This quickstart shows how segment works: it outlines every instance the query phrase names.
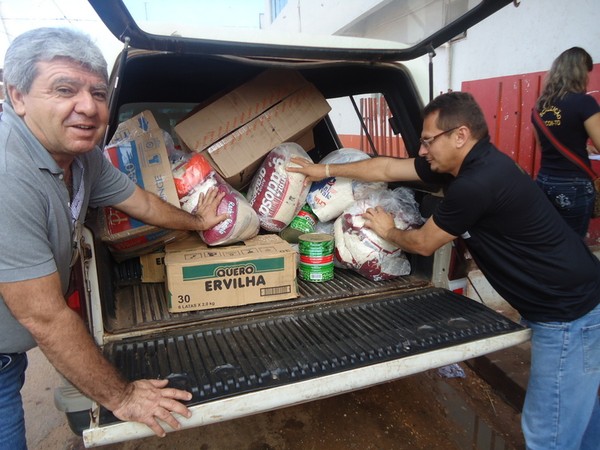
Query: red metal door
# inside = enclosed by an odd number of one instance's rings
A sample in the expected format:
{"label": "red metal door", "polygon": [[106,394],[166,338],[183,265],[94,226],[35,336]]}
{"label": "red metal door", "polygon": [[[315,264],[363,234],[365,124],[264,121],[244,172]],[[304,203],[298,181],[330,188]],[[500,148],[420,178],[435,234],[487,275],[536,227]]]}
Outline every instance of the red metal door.
{"label": "red metal door", "polygon": [[[526,171],[534,178],[538,172],[540,161],[540,148],[536,146],[530,116],[533,107],[541,89],[545,72],[536,72],[531,73],[468,81],[463,82],[461,89],[472,94],[481,106],[487,121],[492,141],[499,149],[509,155]],[[596,64],[594,69],[591,73],[587,91],[600,102],[600,64]],[[600,246],[600,220],[594,218],[590,223],[589,232],[586,240],[589,246]],[[600,161],[592,161],[592,166],[595,171],[600,174]]]}

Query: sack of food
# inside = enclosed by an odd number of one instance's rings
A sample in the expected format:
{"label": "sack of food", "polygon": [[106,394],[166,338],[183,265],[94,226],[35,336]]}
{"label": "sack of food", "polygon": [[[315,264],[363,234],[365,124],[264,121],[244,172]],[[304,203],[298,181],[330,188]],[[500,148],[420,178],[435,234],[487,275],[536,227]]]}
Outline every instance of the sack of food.
{"label": "sack of food", "polygon": [[214,181],[214,170],[208,161],[202,154],[196,153],[190,153],[187,158],[180,161],[172,167],[173,176],[178,196],[181,199],[187,196],[195,188],[201,184]]}
{"label": "sack of food", "polygon": [[203,241],[209,246],[224,245],[253,238],[259,233],[260,226],[257,214],[252,208],[243,195],[233,188],[217,174],[204,157],[200,154],[194,154],[190,158],[173,168],[173,174],[182,209],[191,213],[196,212],[200,195],[206,195],[210,188],[216,187],[220,193],[226,193],[217,208],[217,214],[227,213],[230,217],[209,229],[198,232]]}
{"label": "sack of food", "polygon": [[342,214],[334,223],[334,229],[335,247],[334,254],[337,266],[351,269],[371,280],[378,281],[389,279],[409,274],[411,269],[410,264],[403,251],[396,245],[383,239],[374,232],[364,226],[365,222],[362,215],[369,208],[381,206],[388,212],[393,214],[396,227],[403,230],[420,227],[423,223],[413,192],[407,188],[399,188],[394,190],[374,191],[345,210]]}
{"label": "sack of food", "polygon": [[216,174],[218,191],[226,193],[217,208],[217,214],[227,213],[229,217],[213,227],[207,230],[198,232],[205,244],[213,246],[229,244],[249,239],[255,237],[258,233],[260,229],[260,225],[258,217],[243,195],[229,185]]}
{"label": "sack of food", "polygon": [[[314,212],[320,221],[325,222],[334,220],[347,208],[351,205],[359,198],[363,196],[368,189],[386,189],[388,184],[381,182],[365,182],[342,177],[330,177],[313,183],[307,197],[307,202]],[[360,150],[349,148],[344,148],[333,151],[323,158],[319,163],[322,164],[341,164],[363,160],[371,158],[370,156]]]}
{"label": "sack of food", "polygon": [[305,185],[306,178],[303,174],[287,172],[286,167],[296,165],[290,162],[292,157],[299,157],[310,160],[309,156],[300,145],[290,142],[285,142],[272,149],[263,161],[259,169],[254,176],[249,186],[246,198],[258,215],[261,227],[267,231],[279,232],[288,226],[305,203],[308,192],[310,188],[310,184]]}

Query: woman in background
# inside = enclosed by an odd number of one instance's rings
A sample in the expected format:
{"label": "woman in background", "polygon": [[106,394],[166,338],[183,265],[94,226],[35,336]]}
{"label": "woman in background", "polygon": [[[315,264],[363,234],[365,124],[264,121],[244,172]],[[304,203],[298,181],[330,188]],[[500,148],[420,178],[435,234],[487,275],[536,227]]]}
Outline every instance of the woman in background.
{"label": "woman in background", "polygon": [[[543,89],[535,108],[551,133],[564,146],[579,157],[587,165],[591,167],[588,152],[597,153],[600,148],[600,107],[594,98],[586,93],[590,73],[593,68],[592,57],[581,47],[573,47],[560,54],[554,61],[546,77]],[[536,181],[562,216],[573,229],[583,237],[586,235],[594,204],[595,194],[593,185],[589,176],[554,147],[534,122],[535,135],[542,149],[541,165]],[[592,141],[593,147],[587,145],[588,137]]]}

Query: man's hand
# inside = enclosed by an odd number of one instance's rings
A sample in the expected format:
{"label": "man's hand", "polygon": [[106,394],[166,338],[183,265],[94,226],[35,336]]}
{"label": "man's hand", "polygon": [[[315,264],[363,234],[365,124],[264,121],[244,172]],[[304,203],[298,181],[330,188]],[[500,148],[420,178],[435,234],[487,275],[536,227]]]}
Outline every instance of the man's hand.
{"label": "man's hand", "polygon": [[285,169],[289,172],[296,173],[300,173],[306,176],[305,185],[307,185],[315,181],[319,181],[327,177],[326,170],[326,166],[323,164],[316,164],[303,158],[297,157],[291,157],[290,162],[301,167],[297,167],[288,165]]}
{"label": "man's hand", "polygon": [[218,188],[213,187],[205,194],[200,194],[196,211],[196,216],[199,223],[197,230],[202,231],[210,229],[219,223],[229,218],[227,213],[217,215],[217,209],[219,204],[226,194],[223,192],[219,192]]}
{"label": "man's hand", "polygon": [[79,316],[68,307],[62,294],[59,274],[55,272],[50,275],[29,280],[6,283],[0,283],[0,292],[11,313],[32,335],[47,358],[59,372],[83,393],[112,411],[116,417],[122,420],[135,421],[147,424],[158,436],[164,436],[165,432],[156,420],[160,419],[175,429],[180,427],[173,413],[189,418],[191,413],[179,400],[187,401],[192,397],[190,393],[172,388],[165,388],[169,380],[143,380],[129,383],[122,378],[115,367],[104,357]]}
{"label": "man's hand", "polygon": [[390,237],[392,231],[396,229],[393,214],[386,212],[382,207],[378,206],[374,208],[369,208],[361,215],[365,221],[365,227],[370,229],[383,239],[393,242]]}
{"label": "man's hand", "polygon": [[139,380],[131,383],[127,386],[127,391],[119,406],[112,411],[119,420],[132,421],[143,423],[152,429],[157,436],[164,437],[167,433],[156,419],[160,419],[174,429],[180,429],[180,422],[175,418],[174,413],[178,414],[187,418],[191,417],[191,413],[179,400],[189,401],[192,397],[192,393],[172,388],[166,388],[169,380]]}
{"label": "man's hand", "polygon": [[136,186],[133,194],[123,202],[113,206],[123,212],[147,224],[167,229],[197,231],[203,231],[211,228],[229,217],[228,214],[217,214],[217,207],[226,194],[214,187],[199,196],[198,204],[195,216],[167,202],[156,195]]}

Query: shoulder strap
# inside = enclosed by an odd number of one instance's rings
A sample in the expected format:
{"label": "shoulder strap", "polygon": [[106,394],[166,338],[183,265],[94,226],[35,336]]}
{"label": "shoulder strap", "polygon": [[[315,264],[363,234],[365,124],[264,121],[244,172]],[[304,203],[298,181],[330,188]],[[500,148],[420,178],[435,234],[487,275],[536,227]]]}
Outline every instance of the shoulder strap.
{"label": "shoulder strap", "polygon": [[532,110],[532,119],[539,127],[546,137],[555,148],[561,152],[564,156],[583,170],[585,171],[592,180],[596,179],[599,176],[589,167],[583,163],[582,159],[572,152],[557,140],[543,121],[537,112],[534,107]]}

